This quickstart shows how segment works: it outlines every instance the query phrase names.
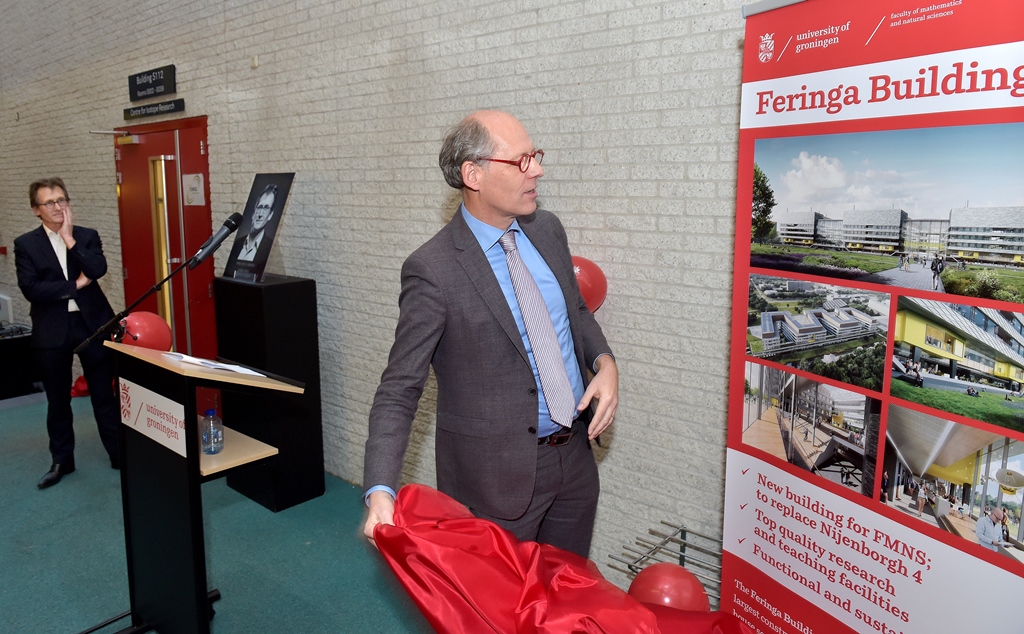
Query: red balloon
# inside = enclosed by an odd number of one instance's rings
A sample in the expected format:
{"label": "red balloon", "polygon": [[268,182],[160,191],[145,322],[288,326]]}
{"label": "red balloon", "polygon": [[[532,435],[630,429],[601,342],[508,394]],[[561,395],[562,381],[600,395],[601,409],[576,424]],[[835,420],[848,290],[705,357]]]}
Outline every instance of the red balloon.
{"label": "red balloon", "polygon": [[596,312],[605,300],[608,286],[607,279],[601,269],[591,260],[578,256],[572,256],[575,274],[581,294],[590,312]]}
{"label": "red balloon", "polygon": [[71,397],[76,397],[89,396],[89,391],[88,384],[84,376],[79,376],[73,383],[71,391]]}
{"label": "red balloon", "polygon": [[155,313],[144,311],[130,313],[126,318],[121,320],[121,325],[125,330],[122,342],[124,344],[164,351],[170,351],[172,343],[172,336],[170,327],[164,319]]}
{"label": "red balloon", "polygon": [[661,562],[653,564],[643,569],[633,580],[627,593],[641,602],[662,605],[682,610],[697,611],[710,611],[710,604],[704,587],[694,574],[679,564]]}

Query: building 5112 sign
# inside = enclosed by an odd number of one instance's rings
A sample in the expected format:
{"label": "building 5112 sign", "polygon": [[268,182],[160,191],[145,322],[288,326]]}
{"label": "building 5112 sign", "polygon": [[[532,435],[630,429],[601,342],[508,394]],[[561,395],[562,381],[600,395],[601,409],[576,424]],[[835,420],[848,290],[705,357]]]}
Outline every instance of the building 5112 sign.
{"label": "building 5112 sign", "polygon": [[176,93],[176,74],[173,64],[129,76],[129,94],[131,102],[156,97],[163,97]]}

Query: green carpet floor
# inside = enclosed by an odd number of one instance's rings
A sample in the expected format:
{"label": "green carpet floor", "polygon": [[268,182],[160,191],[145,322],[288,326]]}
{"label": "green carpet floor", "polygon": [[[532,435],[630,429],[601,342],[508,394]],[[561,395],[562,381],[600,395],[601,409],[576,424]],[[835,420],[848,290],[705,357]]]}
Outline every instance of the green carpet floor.
{"label": "green carpet floor", "polygon": [[[215,604],[214,634],[254,633],[339,632],[400,634],[432,631],[372,547],[361,536],[362,509],[359,488],[328,475],[325,496],[275,514],[227,487],[223,479],[202,485],[209,588],[221,590],[222,599]],[[74,398],[77,470],[50,489],[38,491],[35,484],[49,466],[45,420],[45,400],[38,396],[0,401],[0,632],[76,634],[129,609],[129,602],[119,472],[112,470],[99,441],[88,398]],[[128,618],[99,630],[107,634],[131,625]]]}

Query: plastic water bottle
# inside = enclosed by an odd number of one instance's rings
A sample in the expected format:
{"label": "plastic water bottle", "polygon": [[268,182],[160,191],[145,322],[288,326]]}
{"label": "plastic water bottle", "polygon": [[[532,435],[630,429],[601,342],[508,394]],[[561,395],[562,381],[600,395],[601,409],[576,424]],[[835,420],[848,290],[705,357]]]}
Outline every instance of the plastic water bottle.
{"label": "plastic water bottle", "polygon": [[216,409],[207,409],[205,415],[200,420],[200,427],[201,449],[204,454],[212,455],[220,453],[223,449],[224,443],[224,431],[222,419],[216,415]]}

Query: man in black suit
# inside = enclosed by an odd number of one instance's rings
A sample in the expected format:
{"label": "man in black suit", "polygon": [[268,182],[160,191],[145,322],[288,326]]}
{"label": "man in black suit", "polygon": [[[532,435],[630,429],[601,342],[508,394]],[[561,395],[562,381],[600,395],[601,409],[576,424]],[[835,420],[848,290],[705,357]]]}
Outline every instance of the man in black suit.
{"label": "man in black suit", "polygon": [[[394,502],[415,412],[431,365],[438,383],[435,452],[438,490],[465,504],[476,516],[492,520],[522,540],[541,541],[588,557],[599,491],[598,470],[589,444],[612,422],[618,401],[618,370],[602,331],[580,295],[564,229],[555,215],[536,208],[537,186],[544,152],[535,148],[524,126],[509,113],[482,110],[467,117],[447,134],[438,159],[447,183],[462,192],[463,204],[448,224],[409,257],[403,265],[400,314],[393,346],[372,406],[364,459],[365,499],[369,509],[363,533],[372,540],[376,524],[393,524]],[[547,339],[536,337],[530,321],[546,324]]]}
{"label": "man in black suit", "polygon": [[[74,453],[75,444],[71,398],[73,350],[114,316],[111,306],[96,281],[106,273],[107,266],[98,232],[74,225],[71,203],[65,185],[59,177],[34,181],[30,187],[30,202],[34,213],[42,222],[41,226],[17,238],[14,243],[18,285],[30,304],[33,329],[31,342],[41,372],[48,402],[47,423],[52,466],[37,484],[40,489],[54,485],[75,469]],[[117,426],[120,421],[119,405],[113,388],[114,366],[112,354],[97,337],[79,356],[88,386],[100,437],[115,470],[120,466]]]}

